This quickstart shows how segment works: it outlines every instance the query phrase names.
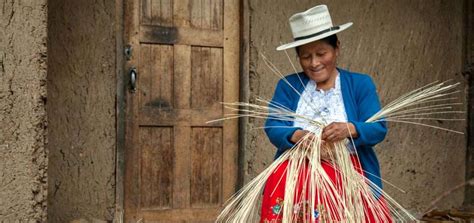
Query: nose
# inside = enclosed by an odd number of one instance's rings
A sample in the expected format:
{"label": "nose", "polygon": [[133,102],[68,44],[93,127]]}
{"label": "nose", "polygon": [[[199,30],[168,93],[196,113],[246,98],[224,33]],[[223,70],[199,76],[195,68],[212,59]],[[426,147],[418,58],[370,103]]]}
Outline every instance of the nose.
{"label": "nose", "polygon": [[317,67],[320,63],[320,61],[318,57],[314,56],[312,56],[311,59],[311,66],[313,67]]}

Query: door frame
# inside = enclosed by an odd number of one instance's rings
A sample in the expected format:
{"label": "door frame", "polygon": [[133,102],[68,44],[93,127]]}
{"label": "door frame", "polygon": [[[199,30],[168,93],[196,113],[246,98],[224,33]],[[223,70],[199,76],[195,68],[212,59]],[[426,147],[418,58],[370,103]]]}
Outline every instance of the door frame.
{"label": "door frame", "polygon": [[128,77],[126,77],[125,67],[124,42],[124,8],[125,0],[115,0],[115,9],[116,15],[115,19],[116,63],[116,85],[117,83],[116,92],[116,143],[115,166],[116,171],[115,182],[116,180],[115,189],[115,205],[114,222],[123,222],[124,212],[124,187],[125,165],[125,133],[126,123],[125,118],[126,110],[126,93],[128,85]]}
{"label": "door frame", "polygon": [[[125,141],[126,137],[125,133],[126,125],[126,93],[129,89],[129,80],[126,68],[126,60],[124,52],[125,47],[124,30],[125,0],[115,0],[115,10],[116,14],[115,19],[116,62],[116,143],[115,164],[116,168],[115,185],[115,205],[114,222],[123,222],[124,216],[124,206],[125,202],[124,197],[125,161]],[[239,101],[248,102],[250,93],[249,84],[249,74],[250,32],[250,19],[249,0],[239,0],[240,22],[240,36],[239,75]],[[241,188],[244,182],[243,172],[245,163],[246,136],[247,132],[246,126],[248,123],[248,118],[239,118],[238,125],[238,142],[237,157],[238,161],[237,190]]]}

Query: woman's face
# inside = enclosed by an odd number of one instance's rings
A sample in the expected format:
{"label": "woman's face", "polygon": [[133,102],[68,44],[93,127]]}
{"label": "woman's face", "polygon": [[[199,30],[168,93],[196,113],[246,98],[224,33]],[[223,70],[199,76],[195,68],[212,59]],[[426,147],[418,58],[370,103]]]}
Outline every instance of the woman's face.
{"label": "woman's face", "polygon": [[299,56],[298,54],[300,64],[303,70],[308,77],[318,83],[320,82],[324,82],[330,79],[331,75],[336,75],[336,60],[339,53],[339,42],[337,43],[338,47],[334,48],[329,44],[325,42],[321,41],[316,41],[300,46],[299,49]]}

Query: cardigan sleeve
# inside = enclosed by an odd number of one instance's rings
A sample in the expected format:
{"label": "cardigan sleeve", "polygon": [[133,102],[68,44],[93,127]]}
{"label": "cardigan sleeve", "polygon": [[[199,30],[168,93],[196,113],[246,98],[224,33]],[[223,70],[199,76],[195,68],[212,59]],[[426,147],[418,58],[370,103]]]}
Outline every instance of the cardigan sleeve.
{"label": "cardigan sleeve", "polygon": [[274,95],[269,106],[269,114],[265,123],[265,131],[270,141],[273,145],[277,147],[279,153],[281,153],[295,145],[290,140],[293,134],[296,130],[302,128],[293,127],[293,121],[285,120],[278,120],[279,115],[274,114],[278,107],[284,107],[289,110],[293,110],[292,106],[294,102],[292,98],[290,92],[294,89],[291,89],[282,79],[277,84]]}
{"label": "cardigan sleeve", "polygon": [[354,125],[358,134],[358,138],[354,139],[355,147],[364,146],[371,146],[375,145],[380,142],[385,138],[387,131],[386,123],[382,121],[383,122],[378,122],[366,123],[365,121],[378,112],[381,108],[380,101],[376,91],[376,87],[371,78],[368,75],[367,78],[362,81],[360,86],[356,86],[356,99],[358,115],[360,121],[354,121],[352,122]]}

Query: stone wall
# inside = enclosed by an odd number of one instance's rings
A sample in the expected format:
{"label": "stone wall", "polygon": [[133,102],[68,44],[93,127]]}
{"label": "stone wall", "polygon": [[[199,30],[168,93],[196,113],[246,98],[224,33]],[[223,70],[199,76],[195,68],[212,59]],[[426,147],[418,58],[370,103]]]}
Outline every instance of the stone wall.
{"label": "stone wall", "polygon": [[[462,74],[463,62],[463,1],[435,0],[431,1],[393,0],[388,1],[366,0],[313,1],[309,0],[299,0],[295,1],[283,0],[268,1],[250,0],[248,4],[249,14],[249,79],[248,84],[250,102],[256,97],[271,98],[277,78],[266,66],[258,54],[263,53],[285,73],[294,72],[284,53],[274,51],[277,46],[292,39],[287,19],[294,13],[305,10],[317,4],[327,4],[331,13],[335,24],[342,24],[351,21],[355,23],[352,27],[338,35],[342,43],[341,57],[338,61],[338,67],[369,74],[375,79],[383,105],[406,92],[436,80],[446,80],[451,79],[461,82],[461,91],[467,89],[467,82]],[[382,169],[383,178],[406,191],[406,194],[386,184],[386,191],[413,213],[420,213],[426,210],[434,200],[447,190],[465,182],[466,138],[462,135],[417,126],[390,123],[389,133],[385,141],[376,147]],[[253,127],[262,127],[263,121],[250,119],[245,134],[246,139],[245,152],[243,160],[244,178],[246,182],[266,167],[272,161],[274,150],[262,130],[252,130]],[[440,208],[447,208],[461,205],[465,194],[461,189],[452,193],[436,206]],[[436,123],[434,124],[465,132],[466,122],[448,123]],[[290,50],[290,58],[299,68],[294,51]],[[460,99],[465,100],[463,91]]]}
{"label": "stone wall", "polygon": [[46,0],[27,0],[21,1],[5,0],[0,2],[0,138],[0,222],[40,222],[46,220],[47,173],[47,152],[45,148],[46,138],[46,121],[45,104],[47,100],[46,95],[46,63],[47,7]]}
{"label": "stone wall", "polygon": [[115,97],[116,87],[115,60],[116,56],[115,45],[115,1],[71,0],[49,0],[48,55],[48,104],[47,108],[49,124],[48,147],[50,154],[49,158],[48,219],[52,222],[68,222],[75,219],[96,219],[109,221],[113,219],[115,204],[115,143],[116,137],[115,120]]}

